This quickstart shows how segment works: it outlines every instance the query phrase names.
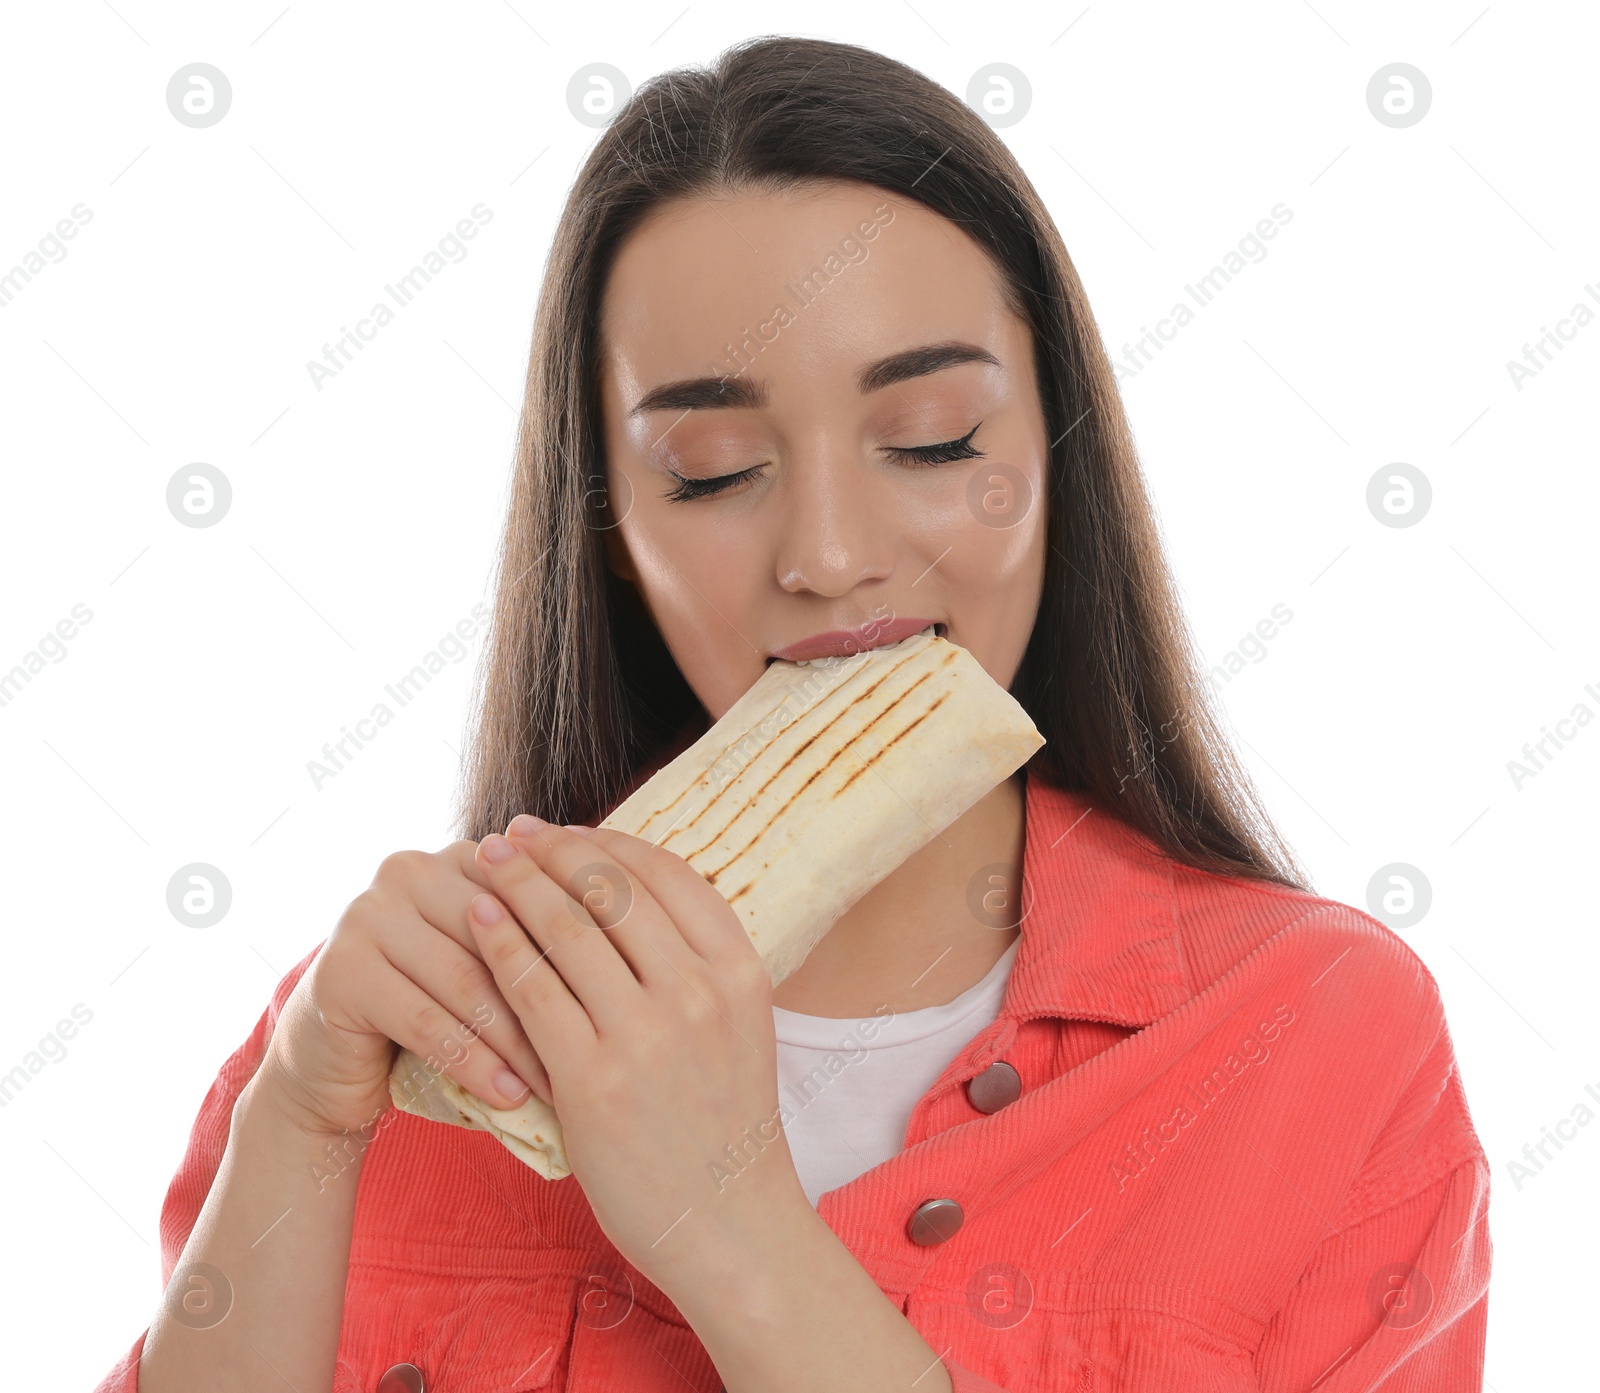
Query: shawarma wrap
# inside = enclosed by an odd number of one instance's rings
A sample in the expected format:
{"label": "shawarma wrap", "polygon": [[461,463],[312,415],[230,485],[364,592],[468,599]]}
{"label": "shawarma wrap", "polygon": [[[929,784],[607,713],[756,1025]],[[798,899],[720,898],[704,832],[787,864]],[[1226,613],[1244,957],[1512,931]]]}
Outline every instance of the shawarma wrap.
{"label": "shawarma wrap", "polygon": [[[835,920],[868,891],[1030,758],[1045,742],[1027,715],[966,650],[926,630],[893,644],[841,658],[775,662],[701,738],[639,786],[598,826],[618,829],[677,852],[729,901],[777,984],[797,969]],[[532,1094],[516,1109],[491,1108],[409,1049],[399,1050],[389,1088],[396,1107],[434,1120],[489,1132],[547,1180],[570,1175],[557,1113]]]}

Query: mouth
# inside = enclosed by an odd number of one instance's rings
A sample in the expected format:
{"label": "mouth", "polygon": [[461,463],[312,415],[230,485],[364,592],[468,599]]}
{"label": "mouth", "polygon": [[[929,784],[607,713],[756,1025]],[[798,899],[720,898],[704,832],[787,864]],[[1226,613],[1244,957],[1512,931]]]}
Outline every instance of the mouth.
{"label": "mouth", "polygon": [[[832,660],[891,645],[917,634],[946,638],[948,634],[948,625],[942,621],[929,621],[916,628],[917,620],[892,620],[885,624],[866,625],[857,630],[839,631],[816,635],[767,656],[765,666],[782,659],[800,665]],[[865,641],[864,630],[873,632],[872,642]]]}

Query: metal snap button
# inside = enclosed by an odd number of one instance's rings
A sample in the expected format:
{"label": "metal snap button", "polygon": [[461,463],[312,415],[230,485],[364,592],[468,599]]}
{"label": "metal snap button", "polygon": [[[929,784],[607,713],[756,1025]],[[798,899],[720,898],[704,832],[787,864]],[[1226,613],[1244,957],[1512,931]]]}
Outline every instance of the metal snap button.
{"label": "metal snap button", "polygon": [[1003,1061],[997,1061],[966,1083],[969,1099],[978,1112],[993,1114],[1014,1101],[1020,1096],[1021,1088],[1020,1076],[1013,1066]]}
{"label": "metal snap button", "polygon": [[934,1246],[951,1238],[959,1231],[964,1220],[964,1213],[959,1203],[951,1199],[942,1198],[925,1202],[916,1209],[907,1226],[908,1235],[913,1242],[922,1246]]}
{"label": "metal snap button", "polygon": [[386,1371],[378,1383],[376,1393],[425,1393],[425,1385],[422,1373],[417,1367],[409,1363],[401,1363],[393,1366]]}

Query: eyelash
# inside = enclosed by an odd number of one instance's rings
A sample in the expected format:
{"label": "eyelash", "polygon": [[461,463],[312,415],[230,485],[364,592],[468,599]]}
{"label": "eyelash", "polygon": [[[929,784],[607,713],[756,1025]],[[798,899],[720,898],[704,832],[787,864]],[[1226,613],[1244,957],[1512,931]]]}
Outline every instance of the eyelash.
{"label": "eyelash", "polygon": [[[978,428],[982,425],[981,421],[960,439],[916,447],[883,447],[904,462],[921,467],[932,467],[965,459],[983,457],[983,452],[976,449],[970,443]],[[736,473],[707,479],[680,478],[677,484],[666,496],[669,502],[678,502],[718,494],[755,475],[761,466],[754,466]]]}

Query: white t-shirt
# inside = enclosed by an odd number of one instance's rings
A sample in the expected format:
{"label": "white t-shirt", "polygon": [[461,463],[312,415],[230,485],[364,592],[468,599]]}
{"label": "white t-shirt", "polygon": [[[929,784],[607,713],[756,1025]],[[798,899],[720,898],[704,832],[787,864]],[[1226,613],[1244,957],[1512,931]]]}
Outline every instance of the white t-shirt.
{"label": "white t-shirt", "polygon": [[824,1193],[844,1185],[902,1150],[912,1110],[962,1048],[998,1017],[1020,936],[981,980],[948,1003],[895,1015],[888,1013],[861,1019],[817,1017],[774,1007],[780,1115],[799,1177],[813,1207]]}

